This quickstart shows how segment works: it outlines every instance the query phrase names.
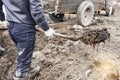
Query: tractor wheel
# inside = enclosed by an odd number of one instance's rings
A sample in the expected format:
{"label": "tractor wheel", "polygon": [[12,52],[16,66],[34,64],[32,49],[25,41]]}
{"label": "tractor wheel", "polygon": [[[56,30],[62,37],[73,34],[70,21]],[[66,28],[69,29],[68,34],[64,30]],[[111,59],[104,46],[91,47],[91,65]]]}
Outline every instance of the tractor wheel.
{"label": "tractor wheel", "polygon": [[62,22],[64,17],[64,14],[62,13],[57,14],[53,13],[49,13],[49,16],[52,21],[57,22]]}
{"label": "tractor wheel", "polygon": [[115,12],[115,4],[110,0],[105,0],[105,6],[106,10],[105,8],[106,12],[106,16],[109,16],[114,14]]}
{"label": "tractor wheel", "polygon": [[92,2],[90,1],[85,1],[81,3],[77,11],[77,15],[78,21],[80,24],[80,25],[85,26],[87,26],[91,24],[94,16],[94,6]]}
{"label": "tractor wheel", "polygon": [[112,10],[110,13],[110,9],[106,9],[106,16],[114,15],[115,11],[115,8],[113,6],[111,10]]}

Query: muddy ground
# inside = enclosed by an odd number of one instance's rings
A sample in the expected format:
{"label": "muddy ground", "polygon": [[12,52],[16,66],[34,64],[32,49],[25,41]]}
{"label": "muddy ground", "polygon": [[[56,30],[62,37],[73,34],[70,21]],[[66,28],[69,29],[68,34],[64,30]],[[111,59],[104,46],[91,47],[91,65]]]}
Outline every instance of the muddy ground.
{"label": "muddy ground", "polygon": [[[80,41],[73,41],[65,39],[58,37],[48,38],[41,34],[42,33],[37,32],[36,39],[36,43],[32,61],[32,67],[40,66],[42,68],[41,69],[38,74],[32,74],[30,78],[32,78],[29,80],[120,80],[119,78],[120,70],[120,11],[116,11],[114,15],[107,17],[104,15],[104,11],[102,14],[95,16],[99,18],[98,19],[95,23],[87,27],[83,28],[83,30],[87,28],[90,29],[105,28],[103,27],[107,28],[111,35],[110,40],[110,42],[106,40],[106,44],[102,43],[94,49],[93,48],[92,46],[86,45]],[[0,80],[8,80],[12,78],[12,74],[16,63],[17,53],[15,48],[14,45],[9,38],[7,31],[4,31],[4,38],[3,35],[0,42],[6,49],[6,51],[2,52],[0,52],[1,57],[0,58]],[[68,35],[73,35],[75,36],[80,35],[82,30],[73,30],[69,29],[74,25],[77,24],[76,17],[77,16],[70,15],[66,15],[65,21],[60,23],[54,23],[48,19],[50,22],[51,27],[55,29],[58,32]]]}

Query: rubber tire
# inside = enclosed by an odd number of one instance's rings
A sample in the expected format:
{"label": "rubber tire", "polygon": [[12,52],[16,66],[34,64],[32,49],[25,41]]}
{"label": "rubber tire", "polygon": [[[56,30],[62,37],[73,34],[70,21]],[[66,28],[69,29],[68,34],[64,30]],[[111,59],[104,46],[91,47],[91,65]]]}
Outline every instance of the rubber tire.
{"label": "rubber tire", "polygon": [[[115,9],[116,8],[112,7],[112,11],[111,15],[114,15],[115,11]],[[110,11],[106,9],[106,16],[111,16],[109,15]]]}
{"label": "rubber tire", "polygon": [[[106,14],[106,16],[110,16],[109,13],[110,15],[110,11],[107,7],[107,1],[105,0],[105,6],[106,10],[105,8]],[[113,5],[112,10],[111,16],[112,15],[114,15],[115,11],[115,7]]]}
{"label": "rubber tire", "polygon": [[49,13],[49,16],[52,21],[57,22],[62,22],[64,17],[64,14],[62,13],[57,14],[53,13]]}
{"label": "rubber tire", "polygon": [[94,16],[94,6],[92,2],[90,1],[85,1],[81,3],[77,11],[77,16],[79,24],[83,26],[87,26],[91,24]]}

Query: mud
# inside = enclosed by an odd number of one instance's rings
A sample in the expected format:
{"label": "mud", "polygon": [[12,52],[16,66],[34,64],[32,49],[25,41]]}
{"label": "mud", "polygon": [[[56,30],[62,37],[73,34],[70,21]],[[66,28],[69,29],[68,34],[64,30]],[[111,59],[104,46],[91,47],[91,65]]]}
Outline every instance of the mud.
{"label": "mud", "polygon": [[[98,51],[92,49],[94,48],[90,46],[85,44],[81,41],[74,41],[58,37],[48,38],[41,33],[37,32],[36,37],[36,43],[32,60],[32,64],[31,67],[41,66],[41,70],[36,73],[37,74],[33,74],[29,77],[32,78],[29,80],[120,80],[119,76],[120,72],[120,24],[120,16],[119,11],[116,11],[116,13],[110,17],[108,17],[104,16],[104,12],[102,15],[95,15],[98,17],[99,21],[87,27],[83,28],[83,30],[86,29],[90,29],[107,28],[107,29],[111,35],[110,38],[110,42],[106,41],[106,44],[102,43],[99,44]],[[0,59],[0,80],[8,80],[12,78],[12,76],[16,62],[17,54],[16,50],[8,35],[9,34],[5,31],[2,40],[1,44],[5,47],[6,51],[1,54],[3,54]],[[77,29],[78,30],[71,30],[70,27],[77,23],[75,18],[71,16],[68,21],[68,18],[63,21],[65,22],[59,23],[53,23],[51,20],[50,23],[51,27],[55,29],[56,31],[66,35],[77,36],[81,35],[82,31]],[[109,66],[108,68],[104,67],[104,66],[108,65]]]}
{"label": "mud", "polygon": [[[38,44],[36,45],[37,49],[37,57],[39,53],[40,54],[42,55],[38,57],[39,63],[42,67],[43,64],[42,61],[46,61],[47,62],[46,65],[50,63],[51,64],[46,67],[42,68],[40,72],[40,76],[39,76],[34,80],[106,80],[119,80],[119,59],[120,61],[119,52],[120,52],[119,47],[120,49],[119,42],[119,37],[120,19],[119,12],[116,12],[115,15],[111,16],[112,17],[107,17],[103,15],[97,15],[98,19],[100,19],[96,22],[95,26],[94,24],[88,27],[83,28],[83,30],[90,29],[96,29],[103,28],[107,28],[107,29],[111,35],[110,39],[110,43],[109,41],[106,41],[105,45],[104,43],[100,43],[98,48],[98,52],[96,49],[94,51],[92,46],[86,45],[82,42],[80,40],[78,41],[74,41],[66,39],[55,37],[51,39],[48,39],[42,35],[37,37],[37,39],[41,39],[41,41],[45,40],[46,41],[41,43],[43,44]],[[73,18],[72,18],[68,20],[64,20],[66,21],[62,23],[55,24],[52,26],[56,31],[62,33],[66,35],[77,36],[81,35],[82,31],[80,30],[71,30],[70,27],[71,27],[75,24],[77,24],[75,19]],[[92,65],[94,65],[95,61],[100,62],[101,62],[101,66],[95,66],[91,68],[89,67]],[[104,70],[103,67],[106,63],[107,64],[111,67],[106,70]],[[90,70],[93,72],[89,73],[89,77],[85,75],[88,70]],[[43,45],[43,47],[40,52],[41,45],[42,47]],[[36,52],[33,54],[36,55]],[[96,69],[97,67],[98,71]],[[105,75],[100,75],[103,74]],[[42,36],[42,40],[41,38]],[[101,67],[102,65],[102,69]]]}
{"label": "mud", "polygon": [[90,45],[94,47],[95,47],[96,44],[101,44],[99,43],[104,42],[104,44],[106,40],[110,40],[110,34],[107,30],[107,28],[104,28],[100,30],[99,29],[95,30],[91,30],[84,32],[82,37],[80,39],[81,41],[88,45]]}

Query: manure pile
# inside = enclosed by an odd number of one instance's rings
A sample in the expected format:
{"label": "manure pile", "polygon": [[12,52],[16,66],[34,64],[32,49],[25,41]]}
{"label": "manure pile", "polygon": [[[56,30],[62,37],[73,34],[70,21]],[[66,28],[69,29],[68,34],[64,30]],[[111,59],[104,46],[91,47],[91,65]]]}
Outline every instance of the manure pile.
{"label": "manure pile", "polygon": [[103,42],[105,43],[106,40],[110,40],[110,33],[106,30],[108,29],[104,28],[102,29],[97,29],[85,31],[80,39],[82,42],[88,45],[90,45],[94,47],[95,45],[100,43]]}

